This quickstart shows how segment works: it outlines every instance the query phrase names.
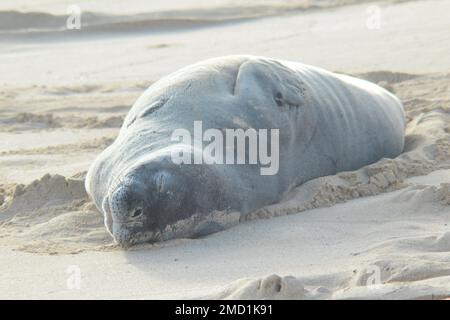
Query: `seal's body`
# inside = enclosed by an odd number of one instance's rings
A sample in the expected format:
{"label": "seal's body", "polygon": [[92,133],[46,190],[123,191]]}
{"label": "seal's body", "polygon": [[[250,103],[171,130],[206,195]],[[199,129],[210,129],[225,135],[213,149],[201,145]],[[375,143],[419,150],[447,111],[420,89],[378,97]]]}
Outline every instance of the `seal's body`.
{"label": "seal's body", "polygon": [[[116,141],[103,152],[92,165],[87,175],[86,188],[98,207],[105,215],[105,224],[116,240],[125,245],[141,242],[162,240],[174,237],[189,237],[224,229],[227,215],[237,212],[243,215],[263,206],[277,202],[294,187],[314,178],[357,169],[385,157],[394,158],[402,152],[404,144],[405,119],[402,105],[396,97],[382,88],[363,80],[336,74],[303,64],[250,56],[231,56],[208,60],[182,69],[153,84],[136,102],[127,116]],[[194,121],[202,121],[203,129],[279,129],[279,171],[273,175],[261,175],[260,164],[175,164],[171,156],[175,148],[195,153],[200,151],[181,145],[171,139],[174,130],[182,128],[192,131]]]}

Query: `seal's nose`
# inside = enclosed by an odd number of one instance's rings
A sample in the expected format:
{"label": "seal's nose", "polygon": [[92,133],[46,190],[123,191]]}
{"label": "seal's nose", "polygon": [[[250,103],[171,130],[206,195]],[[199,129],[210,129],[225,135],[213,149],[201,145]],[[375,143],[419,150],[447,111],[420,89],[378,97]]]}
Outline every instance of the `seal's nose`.
{"label": "seal's nose", "polygon": [[110,204],[111,214],[114,220],[121,221],[131,221],[140,217],[143,213],[144,209],[144,205],[143,200],[145,196],[141,193],[143,189],[141,184],[135,181],[131,181],[131,182],[120,185],[112,194],[110,197]]}

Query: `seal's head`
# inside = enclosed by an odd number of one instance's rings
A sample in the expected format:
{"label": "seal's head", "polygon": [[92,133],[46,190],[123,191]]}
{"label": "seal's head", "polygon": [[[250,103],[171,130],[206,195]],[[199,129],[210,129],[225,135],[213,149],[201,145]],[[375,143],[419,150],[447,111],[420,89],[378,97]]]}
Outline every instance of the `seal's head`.
{"label": "seal's head", "polygon": [[177,232],[182,236],[194,236],[201,233],[210,233],[206,230],[194,229],[192,223],[199,223],[204,215],[214,210],[221,211],[229,209],[232,202],[223,190],[224,184],[220,177],[207,166],[176,165],[168,160],[157,159],[135,166],[112,184],[110,189],[101,206],[105,216],[105,224],[108,230],[119,244],[126,247],[134,244],[164,240],[166,232]]}

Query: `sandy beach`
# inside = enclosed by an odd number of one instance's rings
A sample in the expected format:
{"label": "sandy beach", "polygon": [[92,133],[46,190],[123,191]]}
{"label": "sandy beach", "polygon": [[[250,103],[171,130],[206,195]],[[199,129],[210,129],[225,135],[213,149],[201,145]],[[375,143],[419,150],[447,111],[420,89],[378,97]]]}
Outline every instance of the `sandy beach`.
{"label": "sandy beach", "polygon": [[[439,299],[450,297],[450,21],[450,0],[400,1],[313,0],[309,1],[247,1],[229,0],[207,1],[127,1],[77,1],[82,13],[80,30],[66,29],[68,1],[21,0],[0,2],[0,287],[1,299]],[[295,188],[280,202],[253,212],[243,221],[232,228],[196,239],[179,239],[136,246],[126,250],[116,245],[104,226],[103,217],[85,192],[84,180],[90,164],[115,139],[129,109],[147,87],[165,75],[187,65],[205,59],[231,54],[248,54],[302,62],[371,81],[398,95],[404,105],[407,119],[405,151],[395,159],[384,159],[355,171],[317,178]],[[74,274],[80,277],[74,286]]]}

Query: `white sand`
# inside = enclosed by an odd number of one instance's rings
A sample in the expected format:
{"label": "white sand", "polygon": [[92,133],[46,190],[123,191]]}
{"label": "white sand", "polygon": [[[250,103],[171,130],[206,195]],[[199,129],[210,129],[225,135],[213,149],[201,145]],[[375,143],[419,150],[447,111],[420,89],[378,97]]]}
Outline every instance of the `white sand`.
{"label": "white sand", "polygon": [[[392,5],[380,4],[382,23],[380,30],[368,30],[365,24],[367,4],[328,9],[289,12],[284,8],[265,7],[256,12],[265,18],[254,19],[244,14],[235,20],[238,10],[222,11],[239,1],[202,2],[194,7],[193,2],[180,0],[150,7],[140,0],[123,12],[118,1],[111,6],[86,4],[86,11],[127,14],[155,12],[161,15],[208,17],[215,12],[217,20],[233,18],[226,23],[215,23],[184,30],[178,28],[144,34],[132,26],[119,37],[111,33],[99,33],[95,29],[73,38],[68,32],[0,30],[0,84],[0,279],[0,298],[240,298],[324,299],[373,298],[439,298],[450,296],[450,78],[450,22],[444,13],[450,10],[449,1],[415,1]],[[360,170],[314,180],[296,189],[281,203],[254,212],[249,220],[228,230],[199,239],[183,239],[124,251],[113,244],[103,225],[102,217],[87,198],[83,186],[83,173],[97,154],[113,140],[128,109],[144,88],[161,76],[186,64],[206,58],[231,53],[247,53],[301,61],[366,78],[394,91],[404,102],[409,120],[405,153],[393,160],[383,160]],[[58,15],[65,14],[65,1],[43,1],[39,7],[32,1],[4,1],[0,10],[40,11]],[[81,273],[81,289],[70,289],[67,285],[71,266],[78,266]]]}

